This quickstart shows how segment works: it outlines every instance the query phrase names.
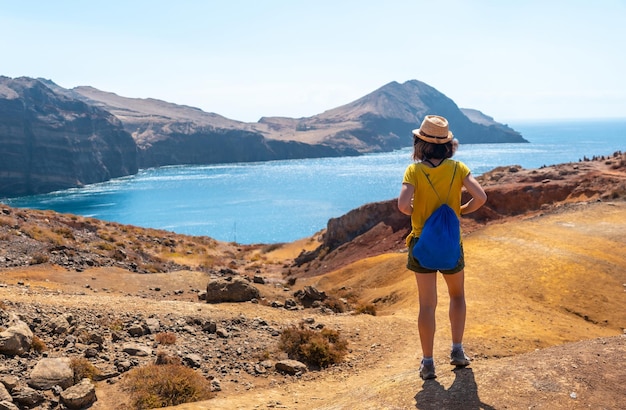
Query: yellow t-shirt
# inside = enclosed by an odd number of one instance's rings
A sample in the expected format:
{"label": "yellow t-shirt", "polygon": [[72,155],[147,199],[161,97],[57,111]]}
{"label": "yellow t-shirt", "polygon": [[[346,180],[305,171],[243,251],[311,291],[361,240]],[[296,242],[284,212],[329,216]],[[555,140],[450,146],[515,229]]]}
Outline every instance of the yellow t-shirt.
{"label": "yellow t-shirt", "polygon": [[[413,185],[414,189],[413,206],[413,211],[411,217],[412,230],[407,240],[407,245],[412,237],[419,237],[426,219],[443,203],[447,200],[447,204],[454,210],[460,219],[461,193],[463,181],[470,173],[470,169],[462,162],[449,159],[445,159],[441,164],[434,168],[430,168],[422,163],[414,163],[408,166],[405,171],[403,182]],[[437,195],[427,180],[426,176],[427,174],[441,201],[438,199]],[[454,172],[455,162],[457,164],[456,175]],[[454,174],[454,181],[451,180]]]}

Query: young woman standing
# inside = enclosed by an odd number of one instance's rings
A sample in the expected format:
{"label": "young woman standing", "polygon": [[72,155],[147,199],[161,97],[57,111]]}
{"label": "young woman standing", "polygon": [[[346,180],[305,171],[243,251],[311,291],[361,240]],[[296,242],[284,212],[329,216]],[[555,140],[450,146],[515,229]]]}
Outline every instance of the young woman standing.
{"label": "young woman standing", "polygon": [[[411,216],[412,231],[407,238],[408,254],[407,268],[415,272],[419,295],[419,305],[418,326],[423,356],[420,366],[420,375],[424,380],[436,377],[433,355],[435,328],[435,312],[437,304],[437,270],[424,268],[412,254],[412,250],[418,240],[426,220],[440,204],[438,196],[444,198],[449,190],[447,203],[456,213],[458,217],[476,211],[487,201],[486,193],[463,162],[450,160],[456,148],[453,134],[449,131],[448,122],[444,117],[429,114],[423,121],[420,128],[413,130],[414,147],[413,154],[414,163],[410,164],[405,171],[401,190],[398,200],[398,207],[401,212]],[[466,309],[464,283],[464,257],[461,237],[461,253],[456,268],[440,271],[446,283],[450,299],[449,314],[452,337],[450,364],[457,366],[466,366],[470,364],[470,360],[465,353],[462,345],[466,316]],[[461,205],[461,195],[463,186],[472,198]]]}

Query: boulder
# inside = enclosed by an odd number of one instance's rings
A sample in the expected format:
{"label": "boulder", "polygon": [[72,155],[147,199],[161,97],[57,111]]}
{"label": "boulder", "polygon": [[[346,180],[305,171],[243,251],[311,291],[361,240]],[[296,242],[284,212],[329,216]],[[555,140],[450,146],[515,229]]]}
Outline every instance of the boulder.
{"label": "boulder", "polygon": [[21,355],[29,350],[33,339],[33,334],[27,324],[20,320],[13,314],[10,319],[8,328],[4,331],[0,333],[0,353],[8,356]]}
{"label": "boulder", "polygon": [[127,353],[127,354],[131,356],[145,357],[151,355],[153,350],[148,347],[137,344],[132,343],[128,343],[123,346],[122,352]]}
{"label": "boulder", "polygon": [[315,288],[311,286],[306,286],[301,290],[299,290],[293,294],[300,302],[303,306],[307,307],[311,307],[315,301],[320,301],[318,302],[324,301],[327,297],[326,293]]}
{"label": "boulder", "polygon": [[222,279],[218,279],[210,281],[207,286],[206,299],[207,303],[238,302],[247,302],[260,297],[260,293],[258,289],[245,280],[239,278],[235,278],[229,281]]}
{"label": "boulder", "polygon": [[154,318],[147,318],[145,321],[145,326],[148,331],[147,333],[150,334],[155,334],[159,332],[161,327],[160,322],[158,319]]}
{"label": "boulder", "polygon": [[281,360],[275,364],[276,370],[280,372],[289,374],[294,375],[298,373],[303,373],[307,371],[307,367],[304,363],[294,360]]}
{"label": "boulder", "polygon": [[30,380],[28,381],[28,385],[33,388],[40,390],[48,390],[57,385],[64,389],[73,385],[74,372],[71,367],[71,359],[66,357],[61,357],[59,358],[44,358],[37,362],[30,375]]}
{"label": "boulder", "polygon": [[49,323],[49,327],[53,330],[54,333],[59,334],[64,334],[68,332],[70,328],[72,321],[74,320],[73,315],[69,314],[65,314],[58,316]]}
{"label": "boulder", "polygon": [[18,407],[21,408],[25,407],[30,408],[45,400],[45,396],[40,392],[30,387],[26,386],[17,386],[12,392],[13,401],[19,405]]}
{"label": "boulder", "polygon": [[81,382],[61,392],[61,401],[68,409],[83,409],[88,407],[97,400],[95,388],[94,384],[88,378],[84,378]]}

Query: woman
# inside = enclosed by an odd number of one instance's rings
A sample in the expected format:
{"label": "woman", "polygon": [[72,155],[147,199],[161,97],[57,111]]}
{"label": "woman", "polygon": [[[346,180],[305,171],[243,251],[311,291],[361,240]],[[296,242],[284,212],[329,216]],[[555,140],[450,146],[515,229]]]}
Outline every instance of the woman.
{"label": "woman", "polygon": [[[439,198],[447,198],[448,205],[460,216],[478,210],[487,200],[486,194],[464,163],[450,159],[455,151],[452,132],[449,131],[447,120],[441,116],[429,115],[423,120],[420,128],[413,131],[414,144],[413,157],[414,163],[408,166],[405,172],[401,190],[398,200],[398,207],[401,212],[411,216],[412,231],[406,240],[409,247],[407,268],[415,272],[419,295],[419,305],[418,326],[423,356],[420,366],[420,375],[424,380],[436,378],[433,355],[435,328],[435,312],[437,304],[437,271],[422,267],[411,251],[418,240],[425,221],[441,203]],[[450,364],[457,366],[467,366],[471,362],[464,352],[462,343],[465,326],[466,310],[464,287],[464,260],[462,242],[461,251],[457,266],[449,270],[441,270],[447,286],[450,299],[449,314],[452,337],[452,346]],[[472,198],[461,206],[461,194],[463,186]]]}

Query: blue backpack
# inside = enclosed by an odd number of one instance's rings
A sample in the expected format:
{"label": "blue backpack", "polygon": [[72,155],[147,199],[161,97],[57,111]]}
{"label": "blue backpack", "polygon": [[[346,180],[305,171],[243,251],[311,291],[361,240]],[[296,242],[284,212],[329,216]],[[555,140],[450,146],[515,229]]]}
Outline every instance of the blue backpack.
{"label": "blue backpack", "polygon": [[419,238],[412,251],[414,257],[418,260],[420,265],[428,269],[443,270],[448,270],[456,267],[460,258],[460,222],[455,212],[447,203],[450,192],[455,177],[457,166],[456,162],[446,201],[442,201],[439,195],[435,189],[428,175],[421,169],[432,188],[439,199],[440,205],[428,218],[425,223]]}

